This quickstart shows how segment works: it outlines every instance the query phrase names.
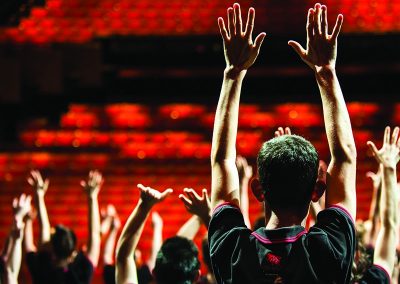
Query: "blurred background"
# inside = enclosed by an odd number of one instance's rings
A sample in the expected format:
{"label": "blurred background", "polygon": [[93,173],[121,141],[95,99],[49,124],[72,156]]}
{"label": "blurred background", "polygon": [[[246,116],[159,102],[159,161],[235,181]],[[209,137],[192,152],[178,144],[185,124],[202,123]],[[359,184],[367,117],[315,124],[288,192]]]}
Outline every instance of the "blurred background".
{"label": "blurred background", "polygon": [[[74,228],[82,245],[87,239],[86,197],[78,184],[92,168],[103,172],[106,181],[100,195],[100,207],[112,202],[124,221],[135,205],[138,195],[135,185],[140,183],[160,189],[171,187],[175,189],[174,197],[156,207],[164,220],[164,237],[172,236],[190,216],[177,198],[185,186],[199,190],[210,187],[209,155],[214,114],[219,94],[224,64],[222,44],[217,25],[217,17],[226,15],[226,8],[234,2],[219,0],[1,0],[0,8],[0,243],[3,244],[11,223],[11,199],[22,192],[31,192],[26,180],[30,169],[39,169],[51,182],[46,198],[51,224],[63,223]],[[277,126],[291,126],[293,131],[312,141],[325,161],[329,161],[318,89],[312,73],[287,44],[289,38],[305,44],[306,11],[316,3],[309,0],[256,0],[240,2],[243,11],[252,6],[256,9],[255,33],[265,31],[267,36],[256,64],[249,71],[243,88],[238,137],[238,153],[248,158],[253,165],[262,141],[271,138]],[[326,0],[330,24],[332,28],[338,13],[344,13],[344,23],[339,40],[338,73],[351,117],[358,150],[358,218],[367,219],[373,184],[365,176],[366,171],[378,168],[365,147],[367,139],[380,142],[385,125],[400,125],[399,79],[400,71],[400,0]],[[139,246],[146,258],[150,246],[151,226],[148,222]],[[251,221],[255,220],[261,212],[260,206],[251,198]],[[30,283],[23,271],[20,283]],[[100,283],[100,272],[96,272],[96,283]]]}

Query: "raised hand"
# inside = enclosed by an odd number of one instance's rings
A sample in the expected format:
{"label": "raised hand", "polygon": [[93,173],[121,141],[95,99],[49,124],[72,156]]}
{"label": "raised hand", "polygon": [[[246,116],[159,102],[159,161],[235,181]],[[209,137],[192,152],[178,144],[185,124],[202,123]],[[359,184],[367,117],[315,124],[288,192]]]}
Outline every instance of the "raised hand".
{"label": "raised hand", "polygon": [[279,137],[285,135],[291,135],[291,129],[289,127],[285,127],[285,129],[282,128],[284,127],[280,127],[275,131],[274,135],[275,137]]}
{"label": "raised hand", "polygon": [[100,190],[104,182],[102,175],[99,171],[95,170],[94,171],[90,171],[88,177],[87,181],[82,180],[80,183],[81,187],[82,186],[89,197],[97,197]]}
{"label": "raised hand", "polygon": [[366,173],[366,177],[371,179],[372,183],[373,183],[373,187],[374,189],[378,189],[380,184],[381,184],[381,168],[379,167],[377,172],[376,173],[369,171]]}
{"label": "raised hand", "polygon": [[391,130],[389,126],[385,128],[382,148],[378,150],[374,143],[370,141],[367,142],[367,144],[372,151],[373,155],[378,163],[382,165],[387,168],[396,168],[396,165],[400,158],[400,146],[399,131],[399,127],[395,127],[391,136]]}
{"label": "raised hand", "polygon": [[40,172],[36,170],[32,170],[30,173],[30,175],[27,180],[30,185],[32,186],[35,191],[36,194],[42,195],[44,196],[47,191],[49,184],[49,180],[47,179],[43,180],[42,176]]}
{"label": "raised hand", "polygon": [[155,205],[157,203],[161,202],[173,192],[174,191],[170,188],[166,189],[165,191],[161,192],[155,189],[148,187],[143,186],[145,185],[139,184],[137,186],[140,190],[141,191],[140,196],[140,198],[143,204],[150,207]]}
{"label": "raised hand", "polygon": [[241,156],[237,156],[236,161],[236,166],[238,171],[239,177],[240,181],[241,180],[244,178],[248,180],[252,178],[253,174],[253,170],[252,166],[248,165],[247,159]]}
{"label": "raised hand", "polygon": [[186,210],[190,213],[199,217],[207,224],[206,220],[208,220],[210,215],[211,205],[210,199],[208,195],[206,188],[202,190],[202,196],[200,196],[191,188],[185,188],[183,192],[187,195],[181,194],[179,196],[180,200],[184,203]]}
{"label": "raised hand", "polygon": [[332,34],[328,34],[327,7],[318,3],[316,3],[314,8],[309,9],[307,19],[307,44],[305,50],[297,41],[289,41],[288,43],[306,64],[310,66],[314,71],[318,72],[324,67],[335,68],[337,53],[337,38],[340,32],[343,21],[343,15],[339,13]]}
{"label": "raised hand", "polygon": [[18,198],[14,198],[12,204],[14,217],[16,222],[19,223],[23,222],[24,219],[26,215],[28,215],[31,211],[32,210],[31,205],[31,196],[23,194]]}
{"label": "raised hand", "polygon": [[237,3],[227,9],[227,29],[223,17],[218,18],[218,23],[221,35],[223,39],[225,59],[226,60],[227,68],[239,72],[247,69],[252,66],[258,56],[261,45],[266,35],[265,33],[260,33],[253,42],[252,37],[255,16],[255,12],[254,8],[249,8],[246,26],[244,30],[242,21],[240,5]]}

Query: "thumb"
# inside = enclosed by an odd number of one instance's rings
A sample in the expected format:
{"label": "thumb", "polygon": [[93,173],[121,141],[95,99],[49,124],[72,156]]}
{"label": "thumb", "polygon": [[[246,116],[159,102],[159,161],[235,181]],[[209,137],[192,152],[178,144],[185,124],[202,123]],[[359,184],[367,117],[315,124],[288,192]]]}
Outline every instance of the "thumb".
{"label": "thumb", "polygon": [[298,42],[290,40],[288,43],[288,45],[292,47],[297,54],[302,58],[305,56],[306,52],[306,50],[304,50],[304,49]]}
{"label": "thumb", "polygon": [[260,33],[256,38],[254,44],[255,49],[256,47],[257,53],[258,53],[260,49],[265,37],[266,37],[266,33]]}

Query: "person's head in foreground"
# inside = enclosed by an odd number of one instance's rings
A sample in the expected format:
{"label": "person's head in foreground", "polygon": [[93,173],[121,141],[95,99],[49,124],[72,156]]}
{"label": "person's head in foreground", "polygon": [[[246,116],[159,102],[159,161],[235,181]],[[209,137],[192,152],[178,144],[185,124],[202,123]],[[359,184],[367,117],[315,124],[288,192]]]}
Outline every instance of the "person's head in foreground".
{"label": "person's head in foreground", "polygon": [[252,181],[252,190],[258,201],[265,202],[278,218],[283,219],[288,218],[288,216],[297,216],[301,220],[305,218],[308,212],[311,201],[318,201],[324,192],[324,186],[320,186],[322,181],[318,178],[319,164],[318,154],[314,146],[308,141],[302,137],[291,134],[289,129],[287,128],[285,133],[278,133],[277,137],[267,141],[262,146],[257,156],[258,178]]}
{"label": "person's head in foreground", "polygon": [[182,237],[172,237],[165,241],[157,255],[155,267],[153,271],[153,274],[158,284],[190,284],[196,282],[200,275],[200,263],[198,259],[198,250],[194,243],[190,240]]}
{"label": "person's head in foreground", "polygon": [[57,260],[72,260],[75,251],[77,239],[75,233],[69,228],[62,225],[58,225],[54,228],[54,232],[51,236],[51,243],[53,252]]}

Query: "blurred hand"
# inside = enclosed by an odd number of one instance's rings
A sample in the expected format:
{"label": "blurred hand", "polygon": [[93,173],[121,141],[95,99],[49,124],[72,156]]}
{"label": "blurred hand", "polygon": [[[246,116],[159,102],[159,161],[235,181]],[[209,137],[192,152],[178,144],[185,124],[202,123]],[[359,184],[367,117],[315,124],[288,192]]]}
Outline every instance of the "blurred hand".
{"label": "blurred hand", "polygon": [[373,189],[376,190],[378,189],[381,182],[381,168],[379,167],[377,172],[376,173],[369,171],[366,173],[366,177],[371,179],[371,180],[373,184]]}
{"label": "blurred hand", "polygon": [[218,18],[218,23],[221,35],[223,39],[224,51],[227,68],[238,73],[241,71],[246,70],[253,65],[259,53],[260,48],[266,34],[262,33],[258,35],[253,44],[252,36],[254,24],[255,14],[254,8],[249,8],[248,15],[245,31],[243,28],[240,5],[237,3],[227,9],[227,24],[228,28],[227,29],[223,18]]}
{"label": "blurred hand", "polygon": [[384,133],[383,143],[382,147],[379,151],[374,143],[370,141],[367,142],[367,144],[370,148],[377,162],[387,168],[396,168],[397,163],[400,158],[399,154],[400,152],[400,148],[399,131],[399,127],[395,127],[393,131],[392,135],[390,135],[391,131],[390,127],[386,127]]}
{"label": "blurred hand", "polygon": [[90,171],[88,177],[87,181],[81,180],[80,184],[84,189],[84,190],[89,197],[92,197],[97,198],[99,192],[104,182],[102,175],[99,171],[95,170],[94,171]]}
{"label": "blurred hand", "polygon": [[252,178],[253,174],[253,170],[252,166],[248,165],[247,159],[241,156],[237,156],[236,161],[236,166],[238,171],[239,177],[239,179],[242,181],[244,179],[250,180]]}
{"label": "blurred hand", "polygon": [[22,195],[18,198],[14,198],[12,203],[14,218],[17,223],[22,223],[26,215],[28,215],[31,211],[32,210],[31,205],[31,196],[27,196],[24,194],[20,194]]}
{"label": "blurred hand", "polygon": [[40,172],[36,170],[32,170],[30,173],[30,175],[27,180],[28,182],[32,187],[37,195],[44,196],[47,191],[49,184],[49,180],[47,179],[43,180],[43,179]]}
{"label": "blurred hand", "polygon": [[140,198],[144,205],[151,207],[160,202],[161,202],[170,195],[173,191],[173,190],[169,188],[162,192],[159,192],[158,190],[148,187],[143,186],[142,184],[138,184],[137,186],[140,190],[141,191],[140,196]]}
{"label": "blurred hand", "polygon": [[180,200],[184,203],[186,210],[190,213],[199,217],[203,220],[205,220],[209,218],[211,207],[211,202],[206,189],[202,189],[202,196],[200,196],[191,188],[185,188],[183,192],[187,195],[181,194],[179,196]]}
{"label": "blurred hand", "polygon": [[328,34],[327,7],[318,3],[313,8],[309,9],[308,13],[306,30],[307,28],[307,44],[305,50],[297,41],[289,41],[288,43],[306,64],[311,67],[314,71],[319,72],[323,67],[335,68],[337,53],[337,38],[340,32],[343,21],[343,15],[339,14],[334,28],[332,34]]}
{"label": "blurred hand", "polygon": [[275,135],[273,136],[278,137],[285,135],[291,135],[291,129],[289,127],[285,127],[285,129],[282,128],[284,127],[280,127],[275,131]]}

